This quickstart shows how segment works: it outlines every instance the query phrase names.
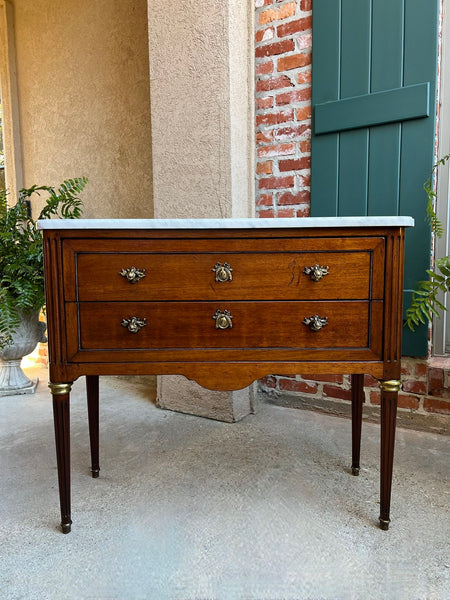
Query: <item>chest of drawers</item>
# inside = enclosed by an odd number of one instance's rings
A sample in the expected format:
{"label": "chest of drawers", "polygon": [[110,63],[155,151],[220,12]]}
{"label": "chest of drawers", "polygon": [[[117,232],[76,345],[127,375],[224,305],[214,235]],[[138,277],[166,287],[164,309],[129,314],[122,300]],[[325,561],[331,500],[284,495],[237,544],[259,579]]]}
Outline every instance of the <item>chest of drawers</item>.
{"label": "chest of drawers", "polygon": [[51,391],[53,396],[63,532],[70,531],[69,399],[71,382],[83,374],[87,379],[93,476],[98,476],[98,376],[129,374],[181,374],[212,390],[237,390],[272,372],[313,374],[344,373],[352,374],[353,446],[353,473],[358,473],[364,372],[380,379],[382,392],[381,527],[388,528],[397,393],[399,388],[401,335],[401,300],[403,261],[403,230],[413,219],[396,217],[360,220],[356,218],[324,219],[151,221],[43,221],[45,261]]}

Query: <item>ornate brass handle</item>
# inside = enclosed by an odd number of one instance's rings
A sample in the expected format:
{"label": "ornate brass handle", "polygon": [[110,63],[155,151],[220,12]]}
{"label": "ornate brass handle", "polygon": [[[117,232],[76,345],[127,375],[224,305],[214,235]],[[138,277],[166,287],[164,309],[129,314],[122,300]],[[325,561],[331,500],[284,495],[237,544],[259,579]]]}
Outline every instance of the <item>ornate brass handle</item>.
{"label": "ornate brass handle", "polygon": [[227,329],[233,327],[232,321],[232,317],[231,313],[227,310],[223,311],[217,310],[212,317],[216,322],[216,329]]}
{"label": "ornate brass handle", "polygon": [[328,318],[326,317],[321,317],[317,314],[310,317],[306,317],[303,321],[304,325],[309,326],[312,331],[317,332],[321,330],[322,328],[328,324]]}
{"label": "ornate brass handle", "polygon": [[134,266],[131,267],[126,269],[122,269],[119,274],[125,278],[132,284],[136,283],[140,280],[145,277],[146,269],[139,269]]}
{"label": "ornate brass handle", "polygon": [[215,271],[215,282],[221,282],[232,281],[232,274],[233,268],[227,263],[221,264],[223,263],[217,262],[211,271]]}
{"label": "ornate brass handle", "polygon": [[312,266],[304,268],[303,273],[310,276],[310,279],[317,282],[321,280],[324,276],[328,275],[329,271],[329,266],[321,266],[316,264]]}
{"label": "ornate brass handle", "polygon": [[146,320],[145,318],[132,317],[128,318],[128,319],[124,318],[121,323],[122,326],[127,328],[130,332],[134,333],[138,333],[143,327],[147,325]]}

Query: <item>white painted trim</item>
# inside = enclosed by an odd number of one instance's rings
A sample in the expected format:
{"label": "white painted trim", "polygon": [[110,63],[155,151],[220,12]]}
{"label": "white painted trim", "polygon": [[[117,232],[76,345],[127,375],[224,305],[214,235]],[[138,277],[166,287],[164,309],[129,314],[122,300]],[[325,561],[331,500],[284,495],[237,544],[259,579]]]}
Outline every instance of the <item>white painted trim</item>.
{"label": "white painted trim", "polygon": [[23,187],[23,175],[18,94],[14,26],[14,6],[7,0],[0,0],[0,88],[3,110],[3,128],[6,188],[9,192],[9,198],[14,202],[17,197],[17,191]]}
{"label": "white painted trim", "polygon": [[[450,153],[450,10],[447,2],[443,2],[443,17],[440,74],[440,97],[438,154],[439,158]],[[444,167],[440,167],[437,179],[437,215],[444,226],[445,232],[443,237],[436,241],[435,254],[436,258],[448,255],[450,246],[450,237],[449,233],[450,215],[449,205],[450,201],[449,172],[448,162]],[[446,353],[446,341],[450,336],[450,316],[445,312],[440,319],[435,318],[433,322],[433,355],[442,355]],[[440,299],[449,309],[450,300],[442,295]]]}

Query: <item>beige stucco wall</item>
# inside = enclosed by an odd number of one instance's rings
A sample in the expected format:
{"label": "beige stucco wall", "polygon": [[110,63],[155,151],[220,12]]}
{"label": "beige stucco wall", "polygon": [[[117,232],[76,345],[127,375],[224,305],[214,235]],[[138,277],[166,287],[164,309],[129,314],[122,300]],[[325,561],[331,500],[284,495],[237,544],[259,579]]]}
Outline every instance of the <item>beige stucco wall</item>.
{"label": "beige stucco wall", "polygon": [[65,178],[81,175],[89,176],[89,184],[83,196],[86,217],[153,217],[149,73],[148,56],[147,0],[77,0],[10,0],[14,7],[16,54],[24,185],[41,184],[55,185]]}

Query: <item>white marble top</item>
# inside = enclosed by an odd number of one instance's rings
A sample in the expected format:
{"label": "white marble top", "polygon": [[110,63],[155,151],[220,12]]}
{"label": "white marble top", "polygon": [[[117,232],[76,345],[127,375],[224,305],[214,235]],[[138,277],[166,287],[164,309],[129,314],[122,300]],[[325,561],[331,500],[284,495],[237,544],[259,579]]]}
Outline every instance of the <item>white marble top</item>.
{"label": "white marble top", "polygon": [[39,220],[37,225],[41,229],[106,229],[110,230],[119,229],[212,229],[277,228],[362,227],[392,226],[397,227],[414,227],[414,218],[404,216],[381,216],[379,217],[321,217],[299,218],[250,218],[236,219],[232,218],[226,219],[61,219]]}

